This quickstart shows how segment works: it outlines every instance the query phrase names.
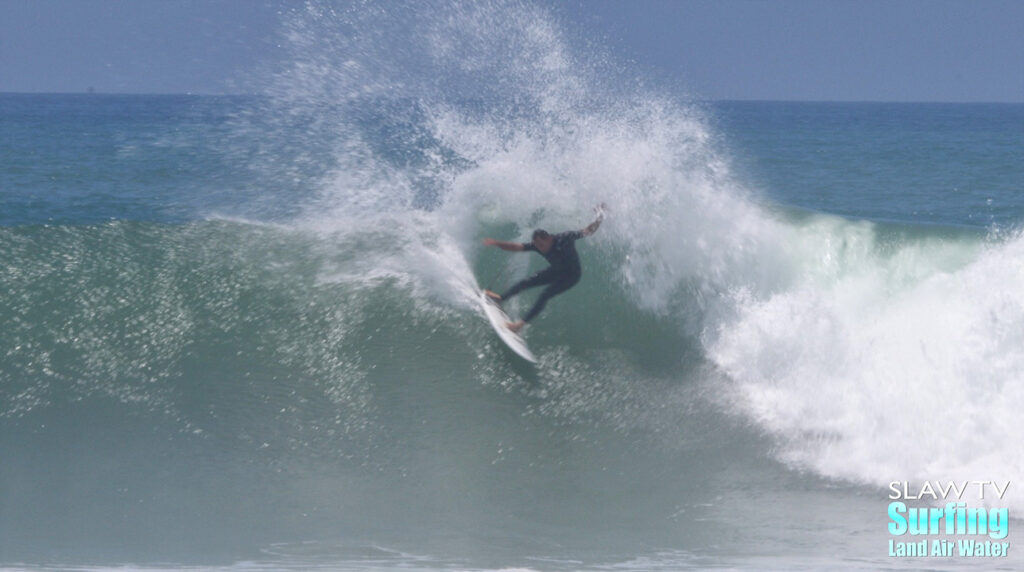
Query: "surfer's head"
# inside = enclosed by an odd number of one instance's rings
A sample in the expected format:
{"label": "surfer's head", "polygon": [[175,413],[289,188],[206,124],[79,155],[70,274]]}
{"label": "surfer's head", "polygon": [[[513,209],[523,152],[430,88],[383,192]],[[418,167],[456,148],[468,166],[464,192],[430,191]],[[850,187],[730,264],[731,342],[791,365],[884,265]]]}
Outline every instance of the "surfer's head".
{"label": "surfer's head", "polygon": [[551,247],[553,243],[553,236],[545,230],[541,229],[537,229],[533,232],[532,239],[532,244],[540,251],[546,253]]}

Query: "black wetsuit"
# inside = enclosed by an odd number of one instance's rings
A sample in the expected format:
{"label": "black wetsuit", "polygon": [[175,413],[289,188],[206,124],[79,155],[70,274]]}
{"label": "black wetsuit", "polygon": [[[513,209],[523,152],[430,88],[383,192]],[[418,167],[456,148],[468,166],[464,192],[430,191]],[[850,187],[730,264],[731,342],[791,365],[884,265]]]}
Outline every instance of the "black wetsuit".
{"label": "black wetsuit", "polygon": [[523,290],[542,285],[547,285],[527,314],[522,318],[524,322],[529,322],[544,309],[548,299],[567,290],[576,284],[581,276],[581,265],[574,243],[585,235],[580,231],[570,231],[553,235],[552,247],[545,253],[540,251],[531,243],[523,243],[524,251],[537,251],[549,262],[550,266],[517,283],[500,296],[504,301]]}

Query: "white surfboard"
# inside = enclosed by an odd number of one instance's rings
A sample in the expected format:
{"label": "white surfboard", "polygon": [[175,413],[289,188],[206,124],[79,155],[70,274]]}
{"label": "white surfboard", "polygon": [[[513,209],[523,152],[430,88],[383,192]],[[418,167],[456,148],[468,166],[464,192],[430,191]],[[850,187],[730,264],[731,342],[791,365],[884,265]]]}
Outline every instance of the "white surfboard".
{"label": "white surfboard", "polygon": [[489,297],[482,291],[479,291],[479,298],[484,311],[492,326],[503,342],[513,351],[520,356],[532,363],[536,363],[536,358],[527,346],[522,336],[510,330],[506,325],[512,321],[499,305]]}

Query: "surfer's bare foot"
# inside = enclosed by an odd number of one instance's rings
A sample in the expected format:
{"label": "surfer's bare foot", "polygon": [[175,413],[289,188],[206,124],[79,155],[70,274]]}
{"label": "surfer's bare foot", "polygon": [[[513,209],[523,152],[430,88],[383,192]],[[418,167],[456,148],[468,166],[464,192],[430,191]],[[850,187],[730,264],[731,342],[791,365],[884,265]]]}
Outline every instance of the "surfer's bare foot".
{"label": "surfer's bare foot", "polygon": [[499,303],[502,299],[500,295],[492,291],[488,290],[485,289],[484,292],[489,298]]}
{"label": "surfer's bare foot", "polygon": [[522,320],[517,320],[519,321],[507,323],[508,329],[514,333],[517,333],[525,327],[526,322]]}

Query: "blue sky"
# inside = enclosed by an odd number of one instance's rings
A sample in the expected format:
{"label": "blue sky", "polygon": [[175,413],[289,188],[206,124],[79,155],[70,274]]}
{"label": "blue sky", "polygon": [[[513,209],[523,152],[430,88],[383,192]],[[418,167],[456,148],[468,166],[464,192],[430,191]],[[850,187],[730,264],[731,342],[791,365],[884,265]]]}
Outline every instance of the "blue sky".
{"label": "blue sky", "polygon": [[[1013,0],[950,1],[946,0],[839,1],[831,0],[569,0],[549,3],[572,37],[589,39],[659,80],[669,81],[700,98],[729,99],[1024,102],[1024,2]],[[0,0],[0,91],[43,92],[81,92],[93,87],[98,92],[220,93],[241,91],[282,53],[277,46],[281,10],[295,5],[285,0]]]}

